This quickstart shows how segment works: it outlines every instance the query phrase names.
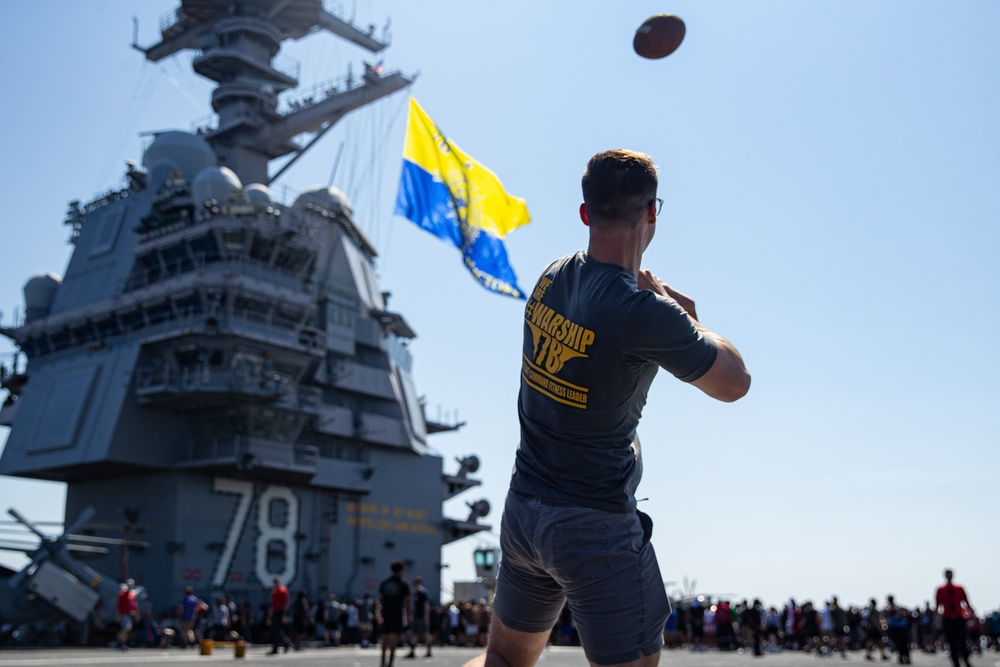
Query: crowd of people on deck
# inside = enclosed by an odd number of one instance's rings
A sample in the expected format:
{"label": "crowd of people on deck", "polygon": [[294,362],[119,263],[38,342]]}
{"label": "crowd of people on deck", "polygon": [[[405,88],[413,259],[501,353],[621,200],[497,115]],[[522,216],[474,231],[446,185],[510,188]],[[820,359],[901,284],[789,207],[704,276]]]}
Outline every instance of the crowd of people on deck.
{"label": "crowd of people on deck", "polygon": [[[699,596],[688,600],[675,600],[664,631],[665,649],[739,651],[761,655],[783,651],[802,651],[847,657],[849,652],[862,653],[867,660],[888,660],[894,653],[900,662],[908,663],[911,650],[933,653],[948,649],[939,613],[929,600],[921,606],[899,604],[890,594],[882,605],[872,598],[866,606],[841,605],[835,596],[819,604],[791,599],[780,607],[763,605],[759,600],[736,602]],[[112,619],[99,613],[94,620],[94,628],[112,627],[111,632],[95,633],[93,641],[105,640],[121,648],[140,647],[199,646],[205,639],[220,642],[244,641],[260,645],[277,644],[273,632],[287,629],[288,647],[298,651],[304,647],[377,646],[382,636],[382,611],[378,594],[342,601],[333,593],[321,599],[301,589],[290,594],[282,625],[276,627],[273,604],[236,603],[232,594],[218,594],[205,601],[189,588],[173,610],[155,617],[149,604],[137,605],[123,584],[122,605]],[[407,631],[401,643],[413,652],[417,645],[478,647],[485,646],[492,610],[486,600],[458,600],[442,605],[428,604],[426,635]],[[1000,608],[983,614],[964,613],[969,652],[1000,651]],[[565,608],[552,632],[551,644],[565,646],[580,644],[570,611]],[[59,626],[35,629],[53,645],[65,639]],[[126,630],[122,612],[134,618]]]}
{"label": "crowd of people on deck", "polygon": [[[366,593],[360,598],[341,602],[334,593],[325,598],[312,598],[305,590],[299,590],[294,595],[287,623],[290,648],[297,651],[304,647],[375,646],[381,640],[383,619],[378,598]],[[191,626],[192,638],[186,639],[178,634],[178,613],[151,622],[152,634],[143,633],[143,621],[139,622],[133,635],[138,644],[153,646],[186,646],[200,644],[201,640],[228,641],[242,639],[253,644],[272,645],[276,628],[273,609],[267,603],[255,608],[248,604],[236,605],[231,595],[227,595],[210,608],[197,613]],[[434,646],[484,646],[489,622],[489,608],[485,601],[457,600],[448,604],[431,607],[429,633]],[[218,609],[224,604],[229,607],[228,623],[219,621],[225,614]]]}
{"label": "crowd of people on deck", "polygon": [[[91,618],[87,643],[94,645],[111,645],[122,650],[140,647],[198,647],[207,639],[215,643],[245,641],[249,644],[273,645],[275,631],[285,631],[289,650],[300,650],[305,647],[377,646],[382,638],[383,617],[379,596],[366,593],[358,598],[343,600],[333,593],[323,597],[310,595],[306,590],[294,590],[279,623],[275,623],[276,614],[270,602],[255,606],[247,602],[238,603],[232,594],[219,593],[201,597],[191,588],[186,589],[180,601],[164,613],[155,614],[149,600],[137,601],[128,584],[122,584],[121,605],[112,613],[99,608]],[[442,604],[428,604],[427,636],[419,639],[421,645],[478,647],[485,645],[490,618],[490,606],[483,600],[460,600]],[[0,634],[14,635],[12,643],[30,645],[80,644],[80,637],[68,623],[39,623],[31,626],[0,628]]]}
{"label": "crowd of people on deck", "polygon": [[[714,601],[701,597],[675,604],[664,632],[666,648],[686,648],[694,651],[717,650],[723,651],[736,650],[751,652],[757,655],[788,650],[847,657],[848,652],[862,652],[867,660],[886,660],[895,653],[901,663],[908,663],[911,650],[933,653],[946,649],[948,645],[943,633],[942,618],[927,600],[922,608],[918,605],[901,605],[890,594],[882,605],[872,598],[866,606],[841,606],[836,596],[818,605],[810,601],[796,602],[793,598],[779,608],[775,606],[764,607],[759,600],[734,602],[724,599]],[[1000,651],[1000,608],[981,616],[967,612],[963,614],[969,651],[976,652],[986,650]]]}

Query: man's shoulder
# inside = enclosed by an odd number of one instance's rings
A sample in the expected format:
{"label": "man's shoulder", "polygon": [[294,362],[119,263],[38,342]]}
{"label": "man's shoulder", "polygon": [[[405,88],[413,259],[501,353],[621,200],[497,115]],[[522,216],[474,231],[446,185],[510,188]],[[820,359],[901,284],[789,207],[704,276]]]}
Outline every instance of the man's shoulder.
{"label": "man's shoulder", "polygon": [[581,250],[565,255],[554,260],[541,272],[541,277],[557,278],[559,273],[570,272],[582,272],[591,278],[604,277],[612,278],[617,277],[628,279],[630,275],[634,283],[634,275],[626,268],[618,265],[598,261],[589,256],[587,252]]}
{"label": "man's shoulder", "polygon": [[552,261],[548,266],[545,271],[546,272],[559,269],[568,265],[581,265],[586,263],[587,257],[586,251],[579,250],[562,256]]}

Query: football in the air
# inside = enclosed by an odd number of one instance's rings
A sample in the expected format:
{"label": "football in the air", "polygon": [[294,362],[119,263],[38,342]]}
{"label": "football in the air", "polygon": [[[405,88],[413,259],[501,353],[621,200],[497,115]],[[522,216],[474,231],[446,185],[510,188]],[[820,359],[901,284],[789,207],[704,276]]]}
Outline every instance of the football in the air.
{"label": "football in the air", "polygon": [[672,14],[658,14],[647,19],[637,29],[633,42],[634,49],[637,54],[648,59],[657,59],[665,57],[672,53],[679,47],[685,36],[686,28],[682,19]]}

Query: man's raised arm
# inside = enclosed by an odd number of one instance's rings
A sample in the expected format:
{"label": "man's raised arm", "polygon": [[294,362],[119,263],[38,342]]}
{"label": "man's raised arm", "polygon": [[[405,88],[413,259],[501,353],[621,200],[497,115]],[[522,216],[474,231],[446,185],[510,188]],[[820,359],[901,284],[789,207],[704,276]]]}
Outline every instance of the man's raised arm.
{"label": "man's raised arm", "polygon": [[638,272],[637,281],[639,289],[649,289],[678,303],[687,313],[696,328],[707,338],[715,342],[718,352],[716,359],[707,372],[691,384],[713,398],[726,402],[733,402],[745,396],[750,387],[751,377],[738,350],[728,340],[706,328],[698,321],[694,301],[686,295],[674,289],[658,278],[648,270],[644,269]]}

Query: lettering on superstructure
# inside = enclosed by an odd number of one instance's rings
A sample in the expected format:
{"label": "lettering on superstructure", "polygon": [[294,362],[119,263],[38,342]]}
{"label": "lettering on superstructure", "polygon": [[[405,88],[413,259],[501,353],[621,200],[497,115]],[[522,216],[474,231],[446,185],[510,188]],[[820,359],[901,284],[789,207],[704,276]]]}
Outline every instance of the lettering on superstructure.
{"label": "lettering on superstructure", "polygon": [[346,522],[348,526],[377,531],[392,531],[416,535],[432,535],[439,533],[439,527],[429,522],[429,510],[410,507],[382,505],[374,503],[360,503],[351,501],[347,503],[348,516]]}

